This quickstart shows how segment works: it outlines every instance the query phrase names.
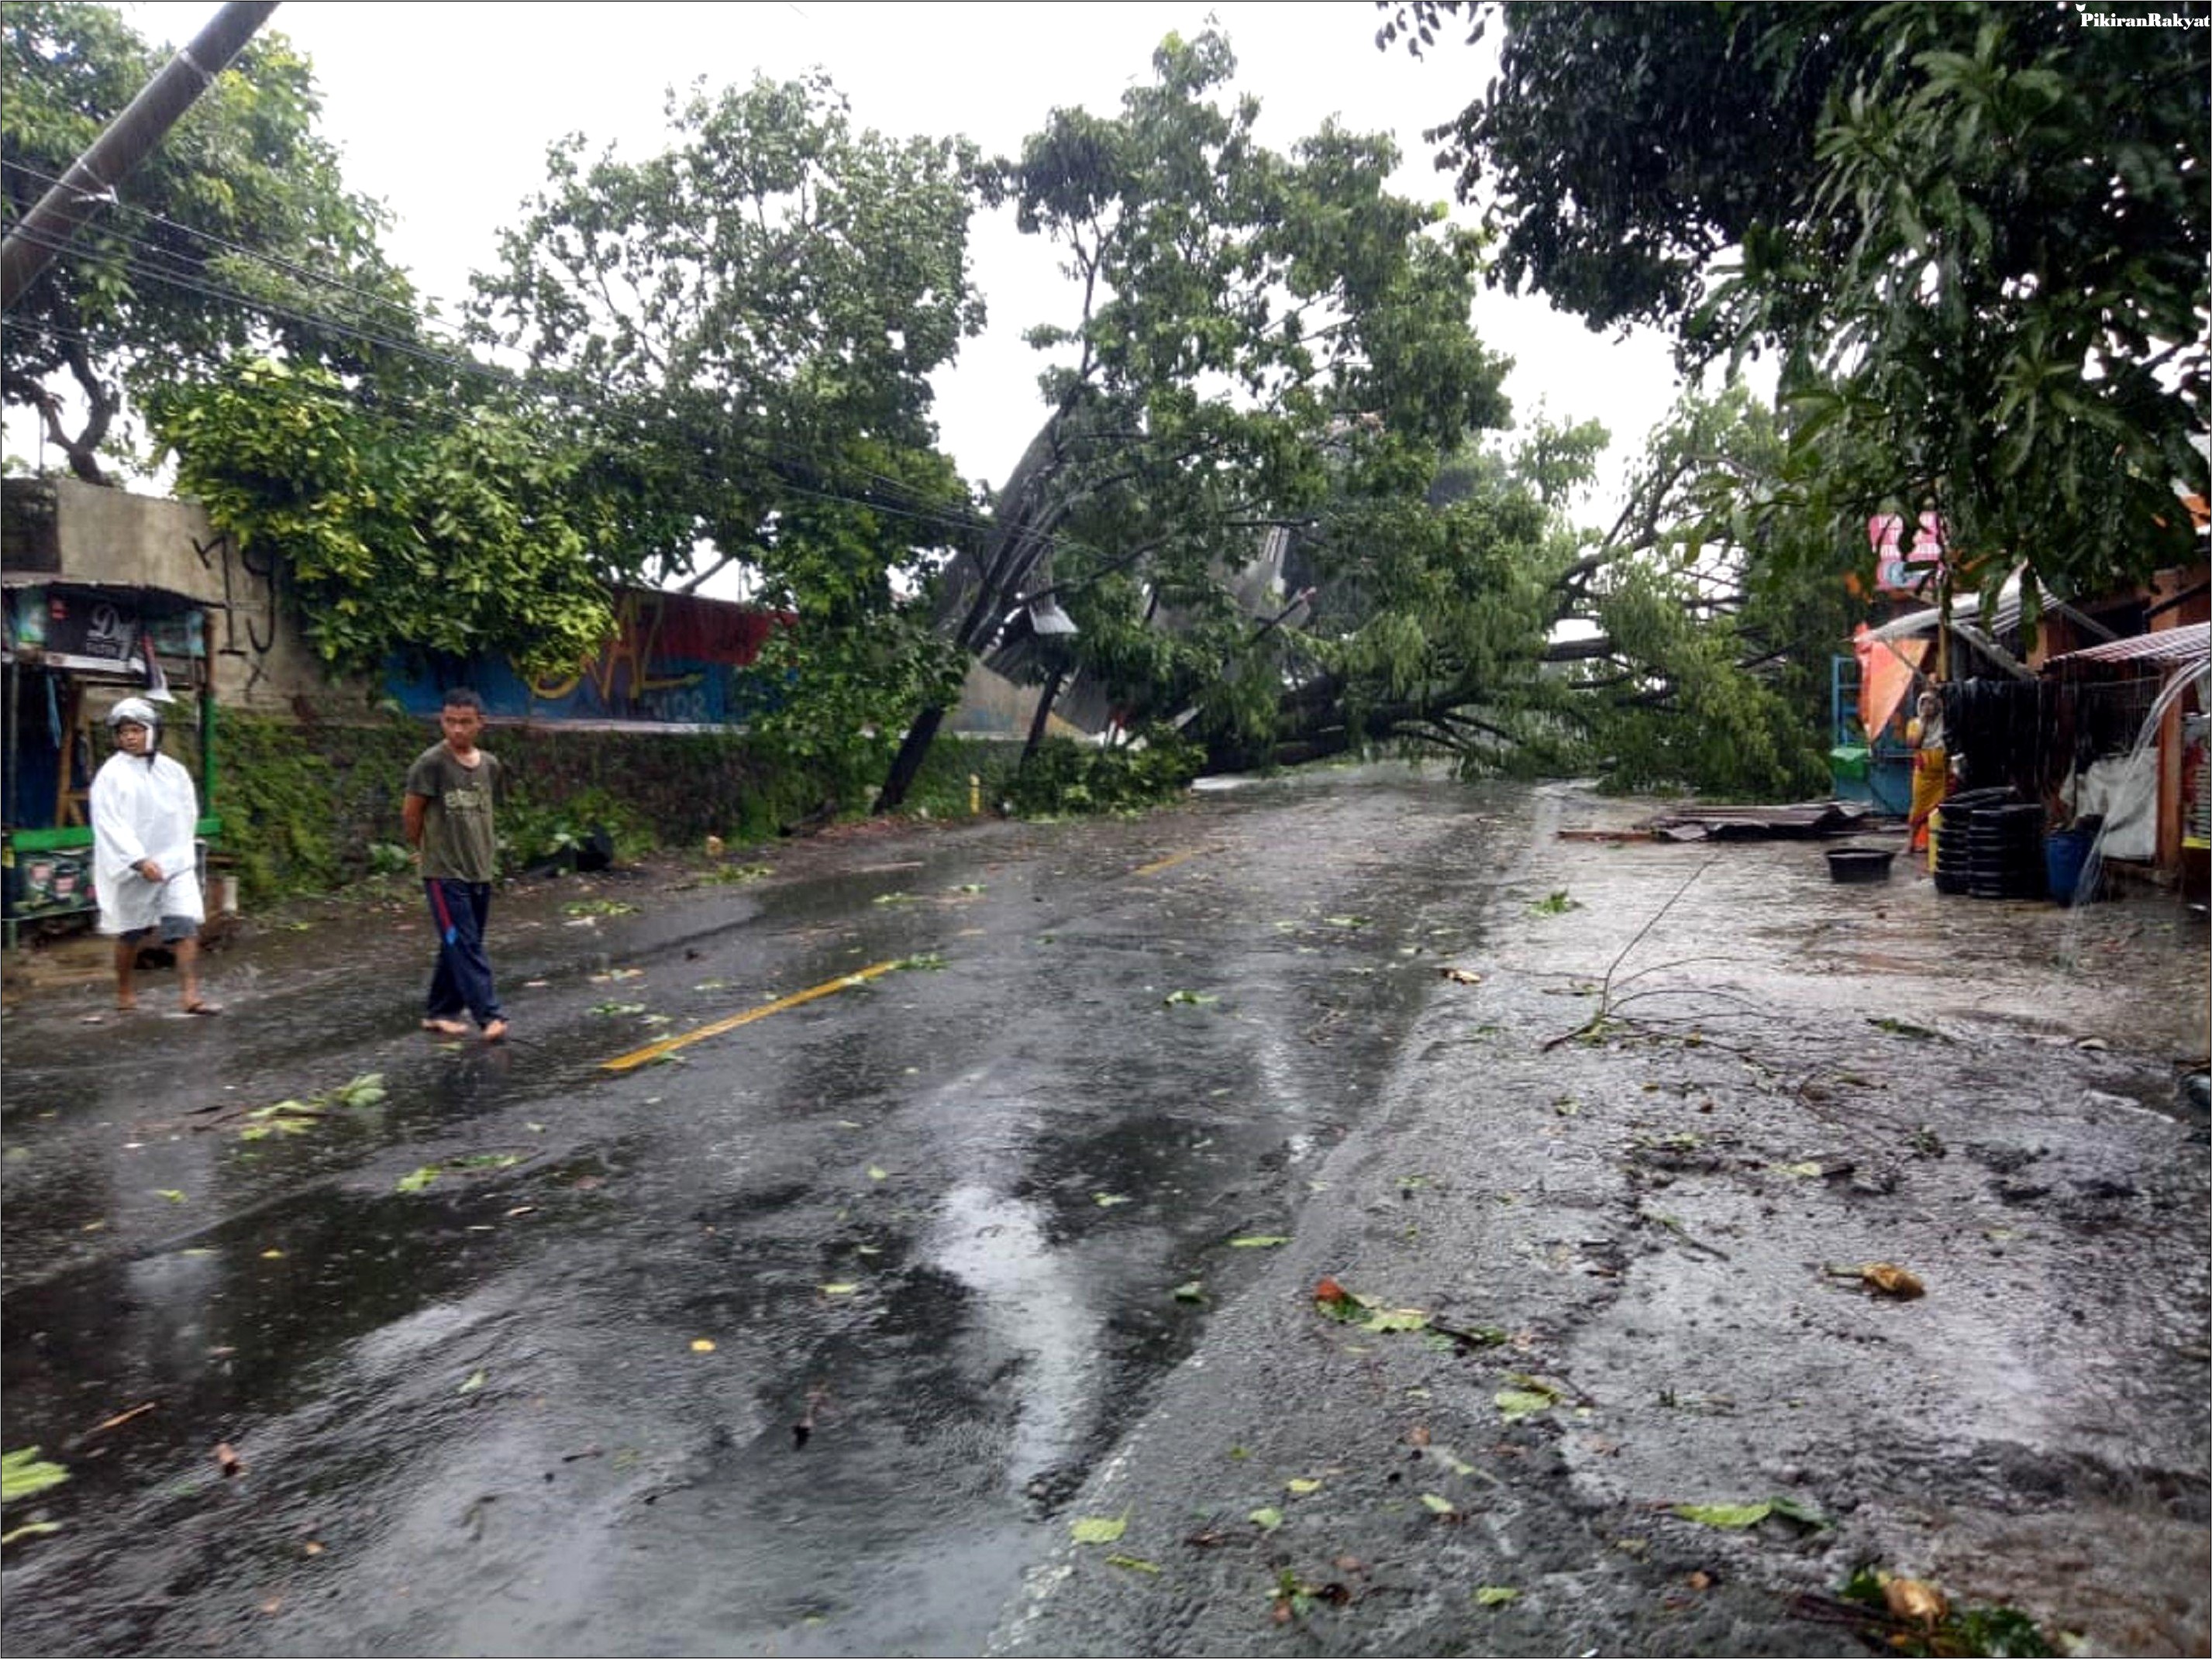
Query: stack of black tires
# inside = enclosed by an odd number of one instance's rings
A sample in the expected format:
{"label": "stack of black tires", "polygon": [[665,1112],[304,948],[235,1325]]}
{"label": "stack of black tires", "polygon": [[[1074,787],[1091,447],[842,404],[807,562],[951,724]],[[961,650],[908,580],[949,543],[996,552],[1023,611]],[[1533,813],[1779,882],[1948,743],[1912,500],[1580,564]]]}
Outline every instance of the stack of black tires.
{"label": "stack of black tires", "polygon": [[2041,898],[2045,891],[2046,875],[2043,848],[2044,811],[2039,804],[2022,800],[2009,787],[1963,792],[1943,801],[1936,841],[1935,882],[1940,893],[1966,893],[1979,898]]}

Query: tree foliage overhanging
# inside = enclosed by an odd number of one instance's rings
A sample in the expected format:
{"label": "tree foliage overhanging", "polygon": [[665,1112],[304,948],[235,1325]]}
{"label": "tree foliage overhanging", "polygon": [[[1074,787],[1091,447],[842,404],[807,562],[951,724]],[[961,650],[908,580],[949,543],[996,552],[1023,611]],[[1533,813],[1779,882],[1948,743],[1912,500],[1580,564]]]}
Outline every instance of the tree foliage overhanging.
{"label": "tree foliage overhanging", "polygon": [[[1391,5],[1377,43],[1432,46],[1447,18],[1504,27],[1498,77],[1451,125],[1430,135],[1499,237],[1500,276],[1541,290],[1599,327],[1643,321],[1673,330],[1686,363],[1766,349],[1778,351],[1790,447],[1775,487],[1735,503],[1762,526],[1810,522],[1864,559],[1863,518],[1886,509],[1940,514],[1956,570],[1990,591],[2023,560],[2060,593],[2097,592],[2191,556],[2191,533],[2173,486],[2203,490],[2208,360],[2207,270],[2212,237],[2212,29],[2100,25],[2080,8],[2052,4]],[[2202,24],[2207,7],[2192,0],[2162,9]]]}
{"label": "tree foliage overhanging", "polygon": [[815,758],[900,726],[915,702],[957,688],[958,666],[902,594],[920,581],[933,552],[973,532],[967,490],[936,443],[929,379],[984,320],[967,264],[968,222],[982,186],[973,149],[957,139],[895,140],[854,125],[846,100],[820,75],[668,98],[668,147],[643,161],[589,155],[580,134],[549,150],[549,184],[502,239],[501,268],[477,276],[470,316],[476,337],[524,358],[523,384],[562,408],[588,448],[622,455],[653,482],[653,514],[632,523],[631,574],[642,581],[702,579],[726,563],[741,566],[758,601],[796,613],[801,631],[777,636],[773,652],[803,653],[805,690],[763,720],[771,737]]}
{"label": "tree foliage overhanging", "polygon": [[[1236,61],[1226,38],[1212,29],[1188,39],[1170,34],[1154,52],[1152,79],[1128,90],[1115,116],[1060,109],[999,170],[1021,230],[1054,241],[1073,280],[1072,315],[1031,328],[1029,339],[1056,357],[1040,377],[1045,414],[993,501],[989,528],[951,562],[936,593],[939,618],[960,650],[1008,658],[1027,648],[1054,689],[1069,665],[1034,637],[1032,611],[1049,602],[1077,621],[1075,655],[1120,708],[1166,716],[1189,703],[1202,731],[1256,736],[1277,718],[1274,684],[1259,669],[1231,671],[1254,628],[1228,589],[1271,526],[1313,528],[1342,505],[1389,498],[1415,510],[1439,457],[1474,431],[1504,423],[1504,361],[1483,345],[1467,321],[1479,264],[1477,240],[1385,188],[1398,156],[1387,139],[1328,125],[1283,154],[1257,141],[1258,100],[1231,92]],[[940,707],[915,720],[878,802],[896,805],[936,732]]]}
{"label": "tree foliage overhanging", "polygon": [[[310,65],[278,32],[264,31],[251,41],[118,188],[118,200],[81,226],[65,256],[51,263],[8,315],[0,338],[0,381],[7,404],[31,408],[76,476],[97,483],[134,459],[120,419],[151,388],[216,369],[241,349],[270,349],[353,374],[365,368],[376,350],[363,339],[414,335],[415,295],[377,248],[383,209],[343,185],[336,152],[315,131],[319,106]],[[0,27],[0,223],[14,226],[142,89],[164,61],[111,7],[61,0],[9,0]]]}
{"label": "tree foliage overhanging", "polygon": [[[1644,459],[1631,502],[1608,536],[1576,527],[1567,505],[1589,481],[1605,431],[1540,423],[1506,441],[1505,363],[1468,325],[1485,241],[1387,189],[1392,143],[1328,125],[1285,151],[1262,146],[1225,37],[1168,38],[1113,115],[1057,110],[1014,156],[988,162],[960,139],[888,139],[863,130],[822,77],[672,96],[666,149],[630,160],[566,138],[471,305],[473,342],[520,368],[504,373],[299,301],[299,317],[254,303],[171,327],[142,304],[107,365],[149,365],[132,384],[194,490],[237,536],[284,556],[326,659],[360,669],[396,649],[572,662],[603,637],[608,581],[690,581],[740,561],[761,599],[797,616],[764,672],[793,676],[771,736],[811,763],[890,769],[882,803],[895,803],[975,656],[1201,743],[1215,765],[1262,763],[1391,740],[1480,765],[1598,770],[1628,786],[1685,783],[1765,795],[1814,787],[1825,724],[1825,656],[1850,623],[1836,515],[1863,477],[1897,488],[1894,434],[1849,399],[1816,430],[1808,395],[1838,387],[1834,294],[1716,270],[1717,254],[1802,200],[1836,218],[1848,194],[1757,168],[1797,141],[1820,180],[1842,177],[1830,112],[1861,33],[1831,8],[1796,58],[1771,46],[1748,81],[1704,8],[1671,7],[1634,80],[1667,84],[1626,123],[1590,92],[1565,134],[1517,106],[1524,144],[1484,127],[1487,165],[1555,182],[1580,166],[1571,140],[1613,142],[1628,167],[1651,121],[1686,166],[1606,205],[1601,231],[1561,219],[1559,244],[1500,242],[1504,270],[1569,289],[1594,318],[1672,320],[1691,356],[1779,344],[1796,366],[1787,423],[1736,392],[1686,403]],[[966,253],[972,215],[999,205],[1061,250],[1072,280],[1069,312],[1030,332],[1048,356],[1036,433],[995,492],[964,485],[935,442],[928,384],[983,321]],[[1786,249],[1825,274],[1875,255],[1873,240],[1791,220]],[[1528,22],[1569,81],[1617,8],[1581,24],[1540,8]],[[307,68],[297,68],[270,155],[317,154]],[[1689,113],[1735,107],[1746,125],[1697,167]],[[1854,337],[1854,373],[1897,343],[1869,323]],[[1267,545],[1288,581],[1271,600],[1255,572]],[[381,270],[362,210],[360,268]],[[68,281],[96,288],[97,249]],[[1637,235],[1637,211],[1680,226]],[[1814,430],[1828,471],[1804,471]]]}

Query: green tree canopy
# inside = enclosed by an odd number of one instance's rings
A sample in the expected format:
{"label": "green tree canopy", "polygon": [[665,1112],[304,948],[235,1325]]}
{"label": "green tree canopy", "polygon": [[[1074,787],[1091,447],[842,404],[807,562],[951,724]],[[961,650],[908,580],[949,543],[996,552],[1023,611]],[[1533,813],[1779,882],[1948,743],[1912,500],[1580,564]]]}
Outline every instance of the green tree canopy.
{"label": "green tree canopy", "polygon": [[[1227,39],[1212,29],[1189,39],[1171,35],[1154,52],[1152,79],[1127,91],[1113,117],[1061,108],[1000,169],[1021,229],[1054,240],[1073,281],[1072,315],[1032,328],[1029,338],[1059,359],[1040,377],[1046,408],[1038,431],[992,501],[989,528],[954,558],[938,592],[939,621],[961,653],[989,653],[1020,638],[1025,604],[1061,600],[1084,629],[1076,648],[1120,690],[1173,700],[1184,682],[1224,720],[1261,715],[1274,702],[1221,665],[1252,623],[1228,601],[1224,577],[1249,562],[1271,526],[1309,523],[1332,501],[1380,494],[1419,501],[1438,458],[1474,428],[1504,423],[1503,361],[1485,348],[1468,324],[1478,260],[1475,240],[1385,187],[1398,157],[1388,140],[1329,125],[1281,154],[1256,140],[1257,100],[1228,93],[1237,65]],[[934,737],[941,708],[917,719],[878,801],[895,806]],[[1146,637],[1171,617],[1168,638]]]}
{"label": "green tree canopy", "polygon": [[[525,360],[525,383],[567,412],[581,445],[650,478],[655,513],[635,524],[629,567],[641,580],[701,578],[727,562],[744,566],[757,598],[800,617],[809,691],[777,718],[795,741],[835,742],[882,722],[895,729],[916,697],[939,693],[947,666],[922,617],[901,606],[938,550],[973,523],[965,487],[935,444],[928,379],[983,322],[968,269],[967,230],[977,184],[975,153],[958,139],[895,139],[854,127],[847,101],[821,76],[669,98],[670,143],[643,161],[588,157],[581,134],[549,150],[549,185],[502,240],[501,268],[477,276],[470,313],[477,337]],[[834,732],[801,732],[811,718]]]}
{"label": "green tree canopy", "polygon": [[428,386],[398,404],[386,387],[366,393],[320,367],[244,356],[215,375],[155,391],[148,411],[155,430],[179,454],[179,483],[246,553],[273,553],[283,561],[307,637],[331,666],[374,676],[391,654],[507,655],[526,673],[564,671],[589,656],[612,632],[615,619],[603,582],[629,531],[618,494],[598,486],[586,456],[549,434],[541,411],[477,382],[449,386],[440,403]]}
{"label": "green tree canopy", "polygon": [[[319,103],[309,65],[278,33],[262,33],[118,186],[118,199],[89,221],[8,314],[0,339],[0,380],[7,403],[32,408],[77,476],[106,483],[102,453],[130,453],[117,420],[153,386],[210,369],[249,345],[354,373],[378,355],[377,341],[410,342],[416,335],[411,290],[377,251],[382,210],[343,186],[335,153],[315,131]],[[0,17],[0,214],[12,226],[143,88],[165,61],[109,6],[65,0],[11,0]]]}
{"label": "green tree canopy", "polygon": [[1569,509],[1592,481],[1607,436],[1596,424],[1537,422],[1516,441],[1483,437],[1453,455],[1420,504],[1373,500],[1334,538],[1302,538],[1292,554],[1293,581],[1314,583],[1318,596],[1310,619],[1280,634],[1267,684],[1282,689],[1267,741],[1218,734],[1212,760],[1221,767],[1292,761],[1370,745],[1455,756],[1466,770],[1595,774],[1618,787],[1683,785],[1749,796],[1798,796],[1822,778],[1827,650],[1849,629],[1850,603],[1840,583],[1783,573],[1766,550],[1714,537],[1713,495],[1771,478],[1782,449],[1771,414],[1735,385],[1712,398],[1686,398],[1638,462],[1627,505],[1604,535],[1577,526]]}
{"label": "green tree canopy", "polygon": [[[2212,252],[2212,30],[2098,26],[2081,8],[2051,4],[1420,5],[1395,9],[1381,39],[1437,29],[1449,13],[1504,25],[1498,79],[1437,137],[1500,238],[1499,270],[1604,325],[1641,319],[1674,329],[1686,362],[1765,349],[1779,351],[1790,453],[1773,489],[1753,502],[1765,520],[1817,523],[1835,547],[1866,559],[1863,520],[1874,511],[1938,512],[1965,578],[1990,591],[2023,561],[2060,592],[2094,591],[2188,556],[2192,542],[2173,484],[2204,489],[2205,463],[2190,441],[2206,428],[2208,258]],[[2168,9],[2201,22],[2207,9],[2195,0]]]}

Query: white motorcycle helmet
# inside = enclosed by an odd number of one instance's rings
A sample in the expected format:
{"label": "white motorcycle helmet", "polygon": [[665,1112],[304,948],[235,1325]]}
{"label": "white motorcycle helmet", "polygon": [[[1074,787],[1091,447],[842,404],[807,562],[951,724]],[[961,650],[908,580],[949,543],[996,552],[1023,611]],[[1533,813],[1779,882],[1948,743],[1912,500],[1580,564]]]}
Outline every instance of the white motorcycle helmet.
{"label": "white motorcycle helmet", "polygon": [[159,747],[161,732],[161,720],[158,709],[149,702],[136,696],[129,696],[120,700],[107,712],[105,723],[112,735],[123,723],[134,723],[146,727],[149,734],[147,751],[149,755]]}

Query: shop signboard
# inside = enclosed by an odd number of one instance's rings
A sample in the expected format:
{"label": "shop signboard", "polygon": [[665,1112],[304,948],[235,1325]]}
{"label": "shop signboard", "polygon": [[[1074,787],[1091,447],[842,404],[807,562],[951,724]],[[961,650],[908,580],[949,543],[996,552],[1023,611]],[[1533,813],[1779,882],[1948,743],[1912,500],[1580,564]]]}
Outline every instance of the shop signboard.
{"label": "shop signboard", "polygon": [[1879,514],[1868,519],[1869,539],[1876,561],[1876,587],[1889,593],[1925,594],[1928,591],[1944,556],[1941,521],[1933,512],[1920,514],[1917,525],[1908,540],[1905,520],[1900,514]]}

